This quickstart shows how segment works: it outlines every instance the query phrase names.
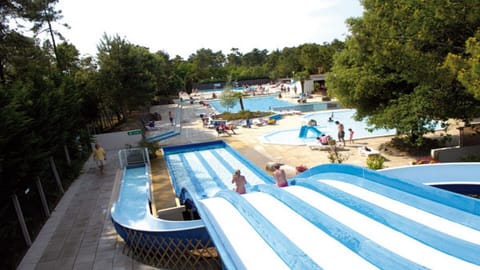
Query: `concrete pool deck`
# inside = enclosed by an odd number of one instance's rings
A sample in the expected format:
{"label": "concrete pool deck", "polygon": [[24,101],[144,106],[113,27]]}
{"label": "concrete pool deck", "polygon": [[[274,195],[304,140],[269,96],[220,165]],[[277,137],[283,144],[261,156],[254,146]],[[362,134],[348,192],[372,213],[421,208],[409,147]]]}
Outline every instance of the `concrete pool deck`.
{"label": "concrete pool deck", "polygon": [[[108,156],[113,158],[107,165],[105,173],[100,175],[91,158],[85,165],[83,174],[70,186],[20,264],[18,269],[151,269],[157,269],[137,262],[123,253],[123,243],[117,235],[110,220],[111,196],[115,181],[118,176],[119,167],[115,152],[109,152]],[[240,127],[236,130],[237,135],[218,137],[215,130],[204,128],[198,115],[205,110],[200,104],[184,105],[181,135],[160,142],[161,145],[178,145],[220,139],[224,140],[261,168],[265,168],[265,164],[270,161],[280,162],[293,166],[302,165],[311,166],[329,162],[326,151],[312,151],[306,146],[274,145],[260,143],[259,136],[265,133],[279,129],[287,129],[301,126],[301,115],[289,115],[280,120],[277,125],[268,125],[260,127],[254,126],[250,129]],[[173,190],[161,159],[152,162],[152,172],[155,189],[154,196],[157,209],[167,208],[175,206],[175,198]],[[366,158],[358,154],[357,147],[366,145],[377,150],[382,143],[389,141],[390,137],[356,140],[354,145],[348,145],[342,153],[348,154],[349,158],[344,163],[366,166]],[[393,167],[408,165],[415,158],[407,156],[397,156],[381,153],[387,160],[384,166]],[[171,110],[171,106],[154,106],[152,110],[157,110],[165,115],[166,111]]]}

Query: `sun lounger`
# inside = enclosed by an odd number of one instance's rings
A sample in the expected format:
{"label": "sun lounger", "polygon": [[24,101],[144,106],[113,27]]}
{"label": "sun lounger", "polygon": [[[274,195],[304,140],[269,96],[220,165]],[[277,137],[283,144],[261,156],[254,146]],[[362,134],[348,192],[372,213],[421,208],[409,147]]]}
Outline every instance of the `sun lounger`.
{"label": "sun lounger", "polygon": [[251,122],[255,125],[258,126],[263,126],[267,124],[267,121],[263,119],[255,119]]}
{"label": "sun lounger", "polygon": [[217,133],[217,137],[221,135],[225,135],[230,136],[232,135],[226,130],[222,128],[218,127],[216,129]]}
{"label": "sun lounger", "polygon": [[363,147],[359,147],[358,149],[361,156],[369,157],[370,156],[379,156],[380,154],[380,152],[371,148],[365,146]]}

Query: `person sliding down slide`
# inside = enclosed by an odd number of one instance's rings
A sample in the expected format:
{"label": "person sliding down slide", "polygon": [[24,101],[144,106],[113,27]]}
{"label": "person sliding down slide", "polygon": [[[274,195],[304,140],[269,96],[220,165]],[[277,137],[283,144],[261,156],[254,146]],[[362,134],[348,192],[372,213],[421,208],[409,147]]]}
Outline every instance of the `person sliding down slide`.
{"label": "person sliding down slide", "polygon": [[282,169],[280,169],[280,165],[279,164],[275,164],[274,169],[275,167],[275,171],[273,173],[276,183],[278,187],[284,187],[288,186],[288,183],[286,178],[286,174],[284,170]]}

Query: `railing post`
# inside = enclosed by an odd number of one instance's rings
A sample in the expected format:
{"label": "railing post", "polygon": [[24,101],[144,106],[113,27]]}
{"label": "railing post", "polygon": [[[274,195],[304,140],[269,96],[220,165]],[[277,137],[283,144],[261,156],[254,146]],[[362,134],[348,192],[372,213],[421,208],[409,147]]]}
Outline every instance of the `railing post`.
{"label": "railing post", "polygon": [[20,204],[16,195],[17,194],[13,194],[12,197],[12,199],[17,216],[23,235],[27,246],[29,247],[33,244],[32,243],[27,227],[21,208]]}
{"label": "railing post", "polygon": [[67,145],[64,145],[64,150],[68,166],[71,166],[71,160],[68,149]]}
{"label": "railing post", "polygon": [[50,211],[48,207],[48,205],[44,191],[39,177],[37,177],[36,184],[37,186],[44,211],[45,214],[47,218],[50,216]]}
{"label": "railing post", "polygon": [[49,160],[52,170],[54,174],[57,185],[61,193],[64,194],[65,192],[62,185],[61,180],[56,167],[53,157],[50,157]]}

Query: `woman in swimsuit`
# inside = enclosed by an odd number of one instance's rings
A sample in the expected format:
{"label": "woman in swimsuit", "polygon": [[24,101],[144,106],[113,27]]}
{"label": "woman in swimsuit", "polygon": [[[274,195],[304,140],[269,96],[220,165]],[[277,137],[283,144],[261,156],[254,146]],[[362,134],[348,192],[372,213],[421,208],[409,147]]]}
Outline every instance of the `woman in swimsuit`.
{"label": "woman in swimsuit", "polygon": [[280,169],[280,165],[279,164],[275,164],[274,169],[275,167],[275,171],[273,173],[276,183],[278,187],[284,187],[288,186],[288,183],[286,178],[286,174],[284,170],[282,169]]}
{"label": "woman in swimsuit", "polygon": [[239,169],[236,169],[234,173],[232,179],[232,184],[233,182],[236,186],[234,190],[235,191],[240,194],[244,194],[246,193],[246,189],[245,187],[246,183],[247,183],[245,178],[241,173]]}

